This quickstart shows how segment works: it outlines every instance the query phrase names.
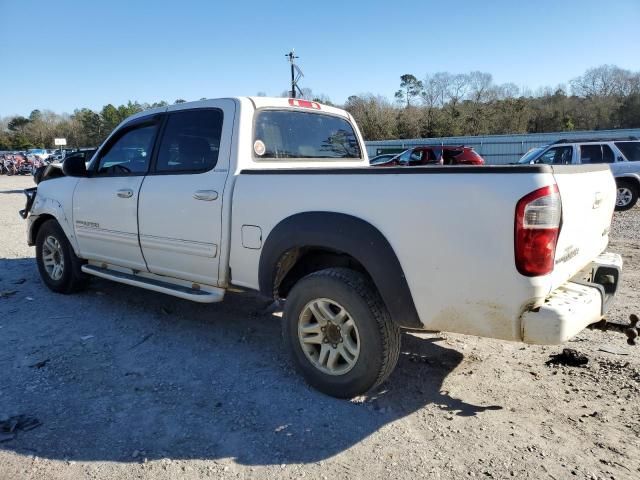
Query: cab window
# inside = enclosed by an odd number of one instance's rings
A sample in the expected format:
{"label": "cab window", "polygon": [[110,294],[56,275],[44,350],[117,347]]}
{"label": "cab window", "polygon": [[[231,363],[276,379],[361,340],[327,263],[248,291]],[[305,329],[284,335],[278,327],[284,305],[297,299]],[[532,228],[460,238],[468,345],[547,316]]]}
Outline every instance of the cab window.
{"label": "cab window", "polygon": [[221,137],[223,118],[222,111],[217,109],[199,109],[197,110],[170,112],[158,152],[156,167],[157,172],[193,173],[209,171],[217,165]]}
{"label": "cab window", "polygon": [[136,128],[129,129],[116,140],[100,158],[97,173],[99,175],[137,175],[146,173],[148,169],[151,155],[157,129],[157,124],[146,124]]}

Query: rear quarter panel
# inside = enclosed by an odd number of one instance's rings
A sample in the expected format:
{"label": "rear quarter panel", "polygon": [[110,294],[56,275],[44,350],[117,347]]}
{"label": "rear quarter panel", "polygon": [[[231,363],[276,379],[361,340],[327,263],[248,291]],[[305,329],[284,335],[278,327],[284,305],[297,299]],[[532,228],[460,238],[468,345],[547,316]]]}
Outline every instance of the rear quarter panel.
{"label": "rear quarter panel", "polygon": [[263,244],[272,229],[283,219],[298,213],[313,211],[326,211],[344,213],[363,219],[378,229],[391,244],[405,273],[417,311],[425,329],[448,331],[513,340],[521,339],[519,316],[525,306],[547,295],[550,289],[550,277],[540,277],[533,279],[521,276],[515,268],[513,239],[515,205],[522,196],[536,189],[554,183],[551,173],[493,173],[490,167],[478,167],[478,173],[453,173],[456,167],[448,167],[452,173],[439,173],[424,167],[404,167],[401,175],[397,170],[377,169],[378,174],[345,172],[328,173],[300,171],[292,173],[239,174],[234,189],[230,264],[233,283],[257,289],[260,249],[243,248],[241,236],[242,225],[255,225],[261,227]]}

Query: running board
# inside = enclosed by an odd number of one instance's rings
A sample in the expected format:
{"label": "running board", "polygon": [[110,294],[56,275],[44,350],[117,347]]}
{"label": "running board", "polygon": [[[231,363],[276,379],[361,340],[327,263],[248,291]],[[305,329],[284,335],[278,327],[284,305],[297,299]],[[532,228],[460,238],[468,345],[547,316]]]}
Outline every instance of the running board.
{"label": "running board", "polygon": [[214,290],[204,290],[191,288],[170,283],[154,279],[147,278],[122,272],[85,264],[80,268],[84,273],[117,282],[150,290],[201,303],[214,303],[223,301],[225,290],[214,287],[207,287]]}

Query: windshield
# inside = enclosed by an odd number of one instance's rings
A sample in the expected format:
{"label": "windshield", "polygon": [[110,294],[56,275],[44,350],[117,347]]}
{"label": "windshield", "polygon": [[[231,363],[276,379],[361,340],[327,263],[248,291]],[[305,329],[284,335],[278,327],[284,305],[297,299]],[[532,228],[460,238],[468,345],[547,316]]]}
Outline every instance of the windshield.
{"label": "windshield", "polygon": [[256,113],[253,149],[257,158],[266,159],[298,158],[303,159],[311,158],[318,159],[361,158],[360,147],[353,128],[346,119],[330,115],[289,110],[263,110]]}
{"label": "windshield", "polygon": [[397,159],[401,162],[407,163],[410,161],[412,152],[413,152],[413,149],[409,149],[402,152],[399,156],[398,154]]}
{"label": "windshield", "polygon": [[517,164],[528,164],[542,152],[546,147],[537,147],[530,150],[518,160]]}
{"label": "windshield", "polygon": [[387,155],[381,155],[371,159],[370,164],[373,165],[378,165],[387,163],[391,161],[396,155],[394,154],[391,154]]}

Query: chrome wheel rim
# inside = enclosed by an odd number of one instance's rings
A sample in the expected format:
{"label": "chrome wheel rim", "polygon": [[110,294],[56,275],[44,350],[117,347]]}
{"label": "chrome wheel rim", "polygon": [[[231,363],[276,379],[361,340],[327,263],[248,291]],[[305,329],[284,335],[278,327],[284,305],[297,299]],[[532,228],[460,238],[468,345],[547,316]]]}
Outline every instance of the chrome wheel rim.
{"label": "chrome wheel rim", "polygon": [[64,256],[60,242],[53,236],[47,236],[43,244],[42,251],[42,258],[45,269],[51,279],[57,281],[62,278],[64,271]]}
{"label": "chrome wheel rim", "polygon": [[298,320],[298,336],[300,344],[305,355],[315,368],[329,375],[343,375],[350,371],[357,363],[360,352],[360,340],[356,324],[346,309],[336,302],[325,298],[311,300],[303,309]]}
{"label": "chrome wheel rim", "polygon": [[626,187],[618,187],[617,191],[616,206],[622,207],[627,206],[631,201],[633,196],[631,190]]}

